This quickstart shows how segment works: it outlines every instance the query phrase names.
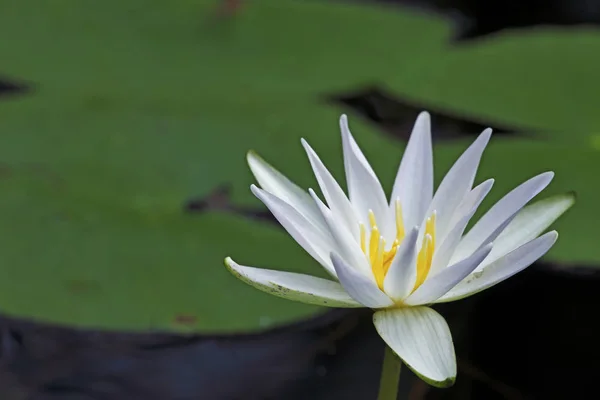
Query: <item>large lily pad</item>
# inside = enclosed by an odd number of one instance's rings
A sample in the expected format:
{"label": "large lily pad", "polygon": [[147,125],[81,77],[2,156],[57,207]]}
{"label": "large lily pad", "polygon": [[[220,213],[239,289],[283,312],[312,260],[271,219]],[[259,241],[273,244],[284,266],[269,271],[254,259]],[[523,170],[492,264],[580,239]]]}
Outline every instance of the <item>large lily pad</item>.
{"label": "large lily pad", "polygon": [[[67,0],[33,7],[21,2],[3,1],[0,34],[13,39],[0,45],[3,75],[31,83],[34,92],[1,102],[0,160],[2,164],[0,216],[4,241],[1,253],[0,307],[7,313],[78,326],[118,329],[149,329],[223,332],[258,329],[314,314],[320,309],[278,300],[240,284],[221,264],[226,254],[262,266],[322,274],[319,267],[280,229],[223,213],[185,215],[184,204],[191,197],[202,197],[224,182],[233,186],[235,201],[256,205],[246,189],[252,180],[243,159],[248,148],[291,149],[292,175],[303,174],[305,163],[296,145],[301,133],[335,125],[337,111],[319,104],[319,95],[381,74],[379,68],[354,56],[360,48],[385,55],[386,43],[362,36],[362,27],[386,21],[380,37],[399,35],[421,25],[432,26],[430,38],[443,31],[438,21],[358,7],[343,8],[315,3],[265,1],[249,8],[234,22],[215,21],[213,1],[109,1],[103,2]],[[432,39],[425,38],[419,43],[407,43],[406,50],[417,50]],[[312,29],[307,32],[305,21],[311,20]],[[327,141],[337,143],[335,132]]]}
{"label": "large lily pad", "polygon": [[[302,185],[314,186],[298,140],[304,135],[339,175],[341,166],[337,118],[342,110],[322,101],[327,95],[374,83],[385,83],[391,90],[451,111],[529,126],[541,132],[539,141],[493,142],[481,174],[498,176],[498,194],[532,174],[551,167],[559,174],[551,192],[580,191],[580,205],[559,226],[564,236],[549,257],[556,260],[599,261],[591,229],[586,230],[596,189],[589,182],[598,163],[586,133],[600,124],[591,107],[597,91],[578,74],[584,60],[591,76],[600,60],[588,50],[597,37],[590,32],[572,36],[552,31],[524,42],[511,37],[473,47],[453,48],[446,43],[451,28],[443,20],[425,14],[358,5],[288,0],[251,1],[233,21],[214,19],[214,2],[193,0],[61,1],[41,3],[1,0],[0,27],[2,59],[0,73],[31,84],[32,92],[0,102],[0,216],[3,244],[0,253],[0,308],[6,313],[77,326],[138,330],[151,329],[214,332],[254,330],[315,314],[319,309],[276,299],[237,282],[221,264],[226,255],[254,265],[320,274],[320,268],[278,228],[226,213],[184,214],[186,199],[206,195],[223,183],[232,185],[235,204],[260,207],[247,189],[252,180],[244,161],[245,152],[252,147]],[[353,130],[385,182],[391,182],[404,144],[379,134],[375,126],[352,117]],[[466,144],[466,140],[437,146],[438,177]],[[577,135],[566,147],[559,134],[571,126]],[[530,54],[540,43],[547,51],[537,58]],[[521,76],[537,73],[532,81]]]}

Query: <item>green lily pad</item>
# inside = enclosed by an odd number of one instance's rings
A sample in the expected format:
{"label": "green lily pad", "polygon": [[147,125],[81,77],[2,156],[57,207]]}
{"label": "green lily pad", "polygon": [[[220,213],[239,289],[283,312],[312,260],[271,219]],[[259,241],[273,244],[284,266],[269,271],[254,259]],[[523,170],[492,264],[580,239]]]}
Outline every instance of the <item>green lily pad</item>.
{"label": "green lily pad", "polygon": [[[29,93],[0,101],[0,218],[4,241],[0,255],[0,307],[5,313],[63,324],[110,329],[215,332],[251,331],[313,315],[321,309],[270,297],[237,281],[221,264],[228,254],[243,263],[320,275],[324,272],[284,233],[276,227],[222,212],[187,215],[183,208],[188,199],[207,195],[217,186],[230,183],[236,205],[262,207],[247,189],[253,180],[245,164],[245,151],[254,149],[304,187],[315,186],[298,138],[306,137],[339,177],[342,170],[337,119],[343,109],[322,101],[327,95],[375,83],[432,106],[532,127],[541,132],[540,140],[492,142],[480,176],[498,176],[496,195],[542,169],[556,169],[557,178],[550,192],[578,191],[581,203],[558,226],[563,236],[549,259],[599,261],[600,255],[590,243],[595,237],[585,228],[596,190],[589,182],[598,161],[587,134],[600,124],[592,110],[596,84],[574,76],[597,69],[600,57],[588,52],[597,35],[585,32],[571,37],[560,32],[545,32],[540,39],[505,38],[475,46],[456,48],[447,44],[451,26],[440,18],[421,13],[334,2],[271,0],[248,3],[232,21],[215,20],[213,1],[106,0],[101,2],[66,0],[38,4],[33,8],[24,2],[1,0],[0,36],[12,39],[0,42],[1,74],[32,85]],[[391,182],[404,145],[380,134],[373,124],[351,117],[351,126],[385,183]],[[436,146],[438,178],[467,144],[467,140]],[[534,74],[532,47],[545,45],[540,68],[555,60],[562,66],[528,80],[520,74]],[[566,145],[559,134],[572,127],[576,137]]]}
{"label": "green lily pad", "polygon": [[[32,8],[21,2],[3,1],[0,34],[13,39],[0,45],[3,75],[32,84],[30,93],[4,100],[0,105],[1,217],[5,241],[1,254],[0,306],[4,313],[75,326],[133,330],[152,329],[201,332],[251,331],[313,315],[321,309],[275,299],[242,284],[227,272],[222,263],[226,255],[254,265],[324,275],[320,268],[280,229],[224,213],[185,214],[184,205],[189,198],[207,196],[217,185],[231,184],[236,202],[259,207],[247,189],[252,180],[245,162],[245,152],[252,147],[262,150],[283,145],[298,169],[291,175],[308,175],[298,142],[301,133],[335,125],[339,111],[319,103],[319,95],[377,77],[392,65],[355,58],[356,51],[385,55],[388,46],[379,38],[402,35],[425,25],[430,33],[417,42],[407,42],[404,51],[413,53],[434,45],[445,29],[438,20],[356,6],[346,7],[316,3],[266,1],[251,5],[233,21],[216,21],[213,1],[61,1]],[[363,28],[381,24],[385,27],[372,38],[363,37]],[[334,130],[327,142],[338,142]],[[312,29],[307,32],[305,20],[311,20]]]}

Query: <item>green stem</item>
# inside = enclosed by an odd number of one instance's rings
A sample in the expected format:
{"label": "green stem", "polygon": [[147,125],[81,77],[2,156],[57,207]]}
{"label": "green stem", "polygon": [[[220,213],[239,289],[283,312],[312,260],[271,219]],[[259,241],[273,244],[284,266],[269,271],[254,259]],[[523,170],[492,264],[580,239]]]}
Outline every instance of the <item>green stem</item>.
{"label": "green stem", "polygon": [[402,362],[389,346],[385,345],[385,350],[380,381],[378,400],[397,400],[398,392],[398,386],[401,372]]}

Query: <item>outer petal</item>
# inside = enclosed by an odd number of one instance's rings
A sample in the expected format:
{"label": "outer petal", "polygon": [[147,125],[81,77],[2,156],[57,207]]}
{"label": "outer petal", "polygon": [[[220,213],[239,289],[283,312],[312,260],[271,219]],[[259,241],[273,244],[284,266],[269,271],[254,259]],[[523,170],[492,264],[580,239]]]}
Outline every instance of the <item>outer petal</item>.
{"label": "outer petal", "polygon": [[302,138],[301,142],[305,149],[314,172],[322,192],[331,210],[334,217],[338,223],[342,223],[346,228],[355,238],[359,238],[359,224],[354,210],[346,195],[335,179],[322,162],[318,156],[306,141]]}
{"label": "outer petal", "polygon": [[420,305],[429,304],[434,302],[449,291],[466,277],[485,259],[492,249],[492,244],[490,243],[479,250],[469,257],[449,267],[445,268],[435,275],[427,278],[425,282],[412,294],[403,302],[408,305]]}
{"label": "outer petal", "polygon": [[436,235],[445,236],[447,231],[450,227],[451,220],[456,209],[464,197],[471,189],[482,154],[491,136],[491,129],[486,129],[479,136],[454,164],[443,179],[435,194],[428,210],[427,215],[431,214],[435,209],[437,213],[436,224]]}
{"label": "outer petal", "polygon": [[350,132],[346,115],[342,115],[340,119],[340,127],[342,136],[344,163],[348,187],[349,197],[358,217],[362,223],[368,224],[368,216],[369,210],[373,211],[380,229],[386,238],[394,237],[395,233],[395,225],[389,223],[390,219],[388,216],[389,210],[385,193],[378,178]]}
{"label": "outer petal", "polygon": [[522,209],[495,241],[492,251],[484,263],[484,265],[488,264],[492,262],[529,241],[534,239],[550,226],[551,224],[574,204],[575,198],[574,194],[562,194],[538,201]]}
{"label": "outer petal", "polygon": [[371,267],[365,255],[362,251],[359,244],[345,228],[342,224],[338,223],[334,218],[330,209],[321,201],[313,190],[309,188],[309,192],[320,210],[330,230],[331,234],[334,239],[338,253],[345,261],[361,271],[375,283],[375,279]]}
{"label": "outer petal", "polygon": [[532,178],[515,188],[495,204],[469,231],[463,238],[452,258],[453,262],[462,259],[470,254],[483,244],[495,240],[504,229],[519,210],[548,185],[554,176],[554,172],[546,172]]}
{"label": "outer petal", "polygon": [[454,348],[450,331],[446,322],[442,316],[432,309],[427,307],[407,307],[403,308],[378,311],[373,316],[374,324],[379,334],[391,349],[405,362],[408,367],[429,384],[439,387],[449,387],[454,383],[457,371]]}
{"label": "outer petal", "polygon": [[393,188],[390,207],[394,207],[394,202],[398,199],[402,206],[405,226],[410,227],[421,224],[433,195],[433,163],[430,116],[428,112],[421,112],[418,116],[400,164]]}
{"label": "outer petal", "polygon": [[326,230],[326,226],[318,209],[307,192],[295,184],[265,161],[253,151],[247,153],[247,161],[251,170],[262,189],[274,195],[287,203],[293,207],[307,219],[322,230]]}
{"label": "outer petal", "polygon": [[229,271],[241,280],[258,289],[277,296],[304,303],[324,306],[349,308],[362,307],[359,303],[352,299],[339,283],[325,279],[310,276],[302,274],[257,268],[239,265],[230,258],[225,258],[225,264]]}
{"label": "outer petal", "polygon": [[396,300],[402,300],[407,296],[415,285],[416,275],[416,262],[417,250],[416,245],[419,229],[418,227],[414,227],[408,234],[401,243],[386,275],[384,281],[384,291],[392,298]]}
{"label": "outer petal", "polygon": [[366,307],[373,308],[385,308],[393,305],[393,301],[384,293],[380,290],[376,284],[359,270],[355,269],[334,253],[331,253],[331,260],[334,266],[341,284],[352,298]]}
{"label": "outer petal", "polygon": [[331,274],[335,277],[335,271],[329,259],[329,253],[338,248],[334,239],[328,232],[323,232],[317,228],[295,209],[284,201],[269,193],[253,185],[252,184],[251,190],[269,209],[275,217],[291,236],[316,260]]}
{"label": "outer petal", "polygon": [[437,302],[448,302],[458,300],[472,295],[484,290],[501,282],[526,268],[545,254],[552,246],[555,242],[558,236],[557,231],[551,231],[525,244],[486,266],[480,271],[473,273],[457,285],[445,295],[440,298]]}

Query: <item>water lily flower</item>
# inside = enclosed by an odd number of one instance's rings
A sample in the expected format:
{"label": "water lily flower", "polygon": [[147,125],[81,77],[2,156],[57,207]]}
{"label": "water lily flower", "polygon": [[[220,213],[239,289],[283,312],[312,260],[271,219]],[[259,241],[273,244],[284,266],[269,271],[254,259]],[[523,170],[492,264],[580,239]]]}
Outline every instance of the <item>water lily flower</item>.
{"label": "water lily flower", "polygon": [[327,279],[301,274],[239,265],[230,258],[225,259],[226,266],[237,277],[260,290],[295,301],[332,307],[367,307],[375,310],[373,320],[376,329],[387,345],[419,376],[432,385],[446,387],[454,383],[457,367],[451,334],[445,319],[428,305],[465,298],[499,283],[529,266],[547,252],[558,238],[556,230],[542,234],[575,201],[571,195],[560,195],[526,206],[528,202],[548,185],[554,176],[552,172],[541,173],[512,190],[494,205],[465,233],[467,225],[494,183],[491,178],[472,188],[481,156],[491,136],[491,129],[486,129],[464,152],[447,173],[434,194],[432,148],[429,113],[423,112],[418,117],[400,164],[389,201],[378,178],[351,134],[345,114],[340,120],[348,197],[307,141],[302,141],[325,202],[311,189],[303,190],[251,151],[248,155],[248,163],[261,188],[252,185],[251,190],[269,209],[283,227],[334,279]]}

